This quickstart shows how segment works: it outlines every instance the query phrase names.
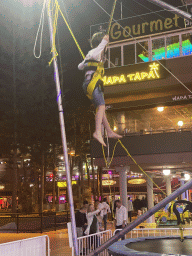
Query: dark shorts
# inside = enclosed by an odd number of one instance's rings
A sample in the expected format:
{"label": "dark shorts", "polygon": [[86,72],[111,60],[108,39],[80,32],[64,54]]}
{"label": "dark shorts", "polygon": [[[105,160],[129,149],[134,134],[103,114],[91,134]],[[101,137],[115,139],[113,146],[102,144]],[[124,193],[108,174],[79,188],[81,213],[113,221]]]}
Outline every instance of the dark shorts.
{"label": "dark shorts", "polygon": [[[101,105],[105,105],[104,94],[102,90],[101,86],[96,86],[96,87],[93,92],[92,97],[93,95],[93,99],[91,100],[94,105],[96,108]],[[88,80],[85,79],[83,85],[83,90],[86,95],[87,93],[87,89],[88,85],[91,80],[90,79]]]}

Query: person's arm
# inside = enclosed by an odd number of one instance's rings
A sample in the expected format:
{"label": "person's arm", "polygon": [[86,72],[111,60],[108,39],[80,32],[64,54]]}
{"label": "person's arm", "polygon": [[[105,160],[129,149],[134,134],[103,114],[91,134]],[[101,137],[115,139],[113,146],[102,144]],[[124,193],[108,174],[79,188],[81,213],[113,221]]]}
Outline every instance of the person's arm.
{"label": "person's arm", "polygon": [[80,70],[83,70],[84,69],[84,65],[85,61],[84,59],[78,66],[79,71]]}
{"label": "person's arm", "polygon": [[109,205],[107,203],[107,209],[108,213],[111,213],[111,210]]}
{"label": "person's arm", "polygon": [[102,50],[103,52],[105,48],[109,41],[109,36],[107,35],[105,35],[100,44],[96,47],[92,53],[92,56],[94,60],[98,55],[102,53]]}
{"label": "person's arm", "polygon": [[122,227],[124,228],[126,226],[127,220],[127,209],[126,208],[122,208],[124,209],[123,212],[123,223]]}
{"label": "person's arm", "polygon": [[133,211],[133,205],[131,201],[131,211]]}
{"label": "person's arm", "polygon": [[86,215],[89,217],[95,215],[101,211],[99,208],[98,210],[91,212],[90,212]]}

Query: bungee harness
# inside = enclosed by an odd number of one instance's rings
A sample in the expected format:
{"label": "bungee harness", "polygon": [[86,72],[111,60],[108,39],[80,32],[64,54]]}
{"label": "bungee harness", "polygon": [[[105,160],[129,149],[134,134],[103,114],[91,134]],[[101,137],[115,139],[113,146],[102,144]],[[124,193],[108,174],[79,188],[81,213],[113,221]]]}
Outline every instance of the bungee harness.
{"label": "bungee harness", "polygon": [[93,91],[94,91],[96,87],[100,86],[102,91],[104,91],[103,86],[103,80],[102,80],[104,73],[104,63],[102,62],[97,61],[93,60],[88,60],[86,61],[85,62],[85,72],[90,71],[94,71],[93,75],[92,73],[91,75],[91,79],[87,87],[87,97],[92,100],[93,98]]}
{"label": "bungee harness", "polygon": [[[175,214],[177,218],[177,223],[179,226],[180,231],[181,239],[180,239],[182,243],[184,241],[184,237],[183,233],[184,229],[182,225],[183,224],[185,224],[184,217],[184,212],[188,210],[188,211],[192,213],[192,202],[185,200],[179,200],[175,202],[173,206],[173,211]],[[186,205],[185,209],[184,209],[182,214],[180,215],[179,211],[178,211],[176,206],[178,205],[176,204],[182,204],[180,203],[186,204]]]}

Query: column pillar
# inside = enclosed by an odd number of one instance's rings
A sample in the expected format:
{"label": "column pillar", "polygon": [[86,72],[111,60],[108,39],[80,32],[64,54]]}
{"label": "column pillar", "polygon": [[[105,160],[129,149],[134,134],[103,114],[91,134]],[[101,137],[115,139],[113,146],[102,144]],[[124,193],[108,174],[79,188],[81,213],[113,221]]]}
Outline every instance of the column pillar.
{"label": "column pillar", "polygon": [[[181,200],[184,200],[186,196],[185,197],[185,192],[181,194]],[[180,180],[180,186],[182,186],[186,183],[185,182],[184,180]]]}
{"label": "column pillar", "polygon": [[128,209],[127,202],[127,172],[128,172],[130,168],[129,166],[126,166],[122,167],[116,167],[116,170],[119,174],[119,180],[120,196],[122,204],[123,205]]}
{"label": "column pillar", "polygon": [[[153,183],[151,179],[153,178],[153,176],[148,174],[150,177],[151,178],[147,177],[147,194],[148,210],[150,210],[153,206],[154,208],[153,193]],[[152,216],[147,219],[147,223],[151,223],[155,222],[154,215]]]}
{"label": "column pillar", "polygon": [[169,176],[166,176],[165,180],[166,178],[166,192],[167,196],[171,194],[172,190],[171,192],[171,175],[167,175]]}

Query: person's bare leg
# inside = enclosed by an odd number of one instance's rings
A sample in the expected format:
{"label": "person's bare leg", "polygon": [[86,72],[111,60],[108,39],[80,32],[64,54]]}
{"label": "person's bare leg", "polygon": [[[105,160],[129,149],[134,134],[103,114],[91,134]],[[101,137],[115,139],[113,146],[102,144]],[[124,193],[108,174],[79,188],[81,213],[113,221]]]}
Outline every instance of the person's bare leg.
{"label": "person's bare leg", "polygon": [[95,118],[95,132],[93,133],[93,137],[99,141],[103,146],[107,146],[106,145],[103,140],[103,138],[101,132],[101,127],[103,119],[103,118],[105,111],[105,105],[101,105],[97,107]]}
{"label": "person's bare leg", "polygon": [[118,139],[122,138],[122,136],[115,133],[111,128],[108,122],[105,111],[104,110],[103,119],[103,124],[107,132],[107,136],[110,138],[113,138]]}

